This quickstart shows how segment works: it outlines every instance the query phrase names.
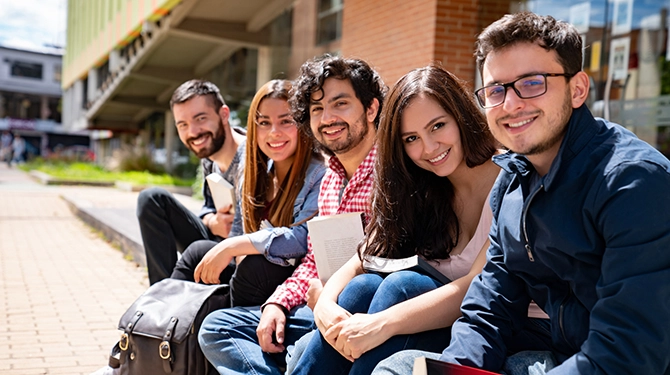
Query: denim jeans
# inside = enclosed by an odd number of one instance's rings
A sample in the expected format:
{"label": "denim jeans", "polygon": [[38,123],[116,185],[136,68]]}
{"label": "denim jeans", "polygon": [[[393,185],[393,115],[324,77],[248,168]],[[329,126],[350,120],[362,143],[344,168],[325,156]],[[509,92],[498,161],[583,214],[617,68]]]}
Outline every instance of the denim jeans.
{"label": "denim jeans", "polygon": [[148,188],[139,193],[136,212],[138,219],[145,252],[150,285],[170,276],[177,261],[177,252],[182,252],[192,243],[198,240],[208,239],[214,241],[219,241],[223,239],[211,233],[207,227],[203,224],[201,219],[185,207],[168,192],[160,188]]}
{"label": "denim jeans", "polygon": [[[286,280],[293,272],[296,266],[282,266],[269,262],[264,256],[260,255],[249,255],[236,267],[232,262],[220,275],[219,280],[221,284],[230,284],[230,303],[227,307],[246,306],[255,306],[263,304],[272,294],[278,286]],[[206,240],[199,240],[189,246],[178,261],[172,273],[171,278],[189,281],[194,281],[194,273],[195,269],[205,255],[217,242]]]}
{"label": "denim jeans", "polygon": [[411,375],[412,373],[415,359],[419,357],[425,357],[437,360],[441,358],[441,353],[418,350],[404,350],[392,355],[378,364],[374,369],[371,375]]}
{"label": "denim jeans", "polygon": [[[285,366],[285,359],[286,353],[269,354],[262,351],[256,334],[256,330],[260,321],[261,312],[259,307],[244,308],[240,307],[215,311],[208,315],[203,322],[198,337],[201,348],[205,356],[220,374],[262,374],[281,375]],[[301,337],[314,329],[312,310],[303,305],[293,309],[288,315],[285,330],[284,346],[292,345]]]}
{"label": "denim jeans", "polygon": [[[504,365],[502,374],[511,375],[544,375],[556,365],[556,361],[552,353],[548,351],[523,351],[515,354],[507,358]],[[415,350],[405,350],[393,355],[379,363],[372,373],[372,375],[411,375],[415,359],[419,357],[425,357],[437,360],[441,358],[441,353],[430,352]]]}
{"label": "denim jeans", "polygon": [[[401,350],[408,349],[441,350],[448,345],[450,337],[450,329],[446,328],[409,335],[399,335],[391,338],[381,345],[365,353],[352,363],[342,356],[326,341],[318,330],[309,336],[309,341],[306,346],[303,340],[297,344],[295,350],[291,354],[287,368],[294,375],[331,373],[336,374],[369,374],[380,361]],[[375,313],[434,289],[439,288],[442,284],[428,276],[409,271],[399,271],[384,278],[375,274],[364,274],[356,277],[347,285],[338,298],[338,304],[351,313]],[[299,353],[304,344],[303,354]]]}

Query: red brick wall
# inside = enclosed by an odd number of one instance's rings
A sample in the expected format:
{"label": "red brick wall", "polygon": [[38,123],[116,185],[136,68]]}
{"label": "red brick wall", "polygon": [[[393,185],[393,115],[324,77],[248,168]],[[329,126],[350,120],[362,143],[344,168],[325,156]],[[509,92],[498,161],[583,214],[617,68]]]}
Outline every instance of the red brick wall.
{"label": "red brick wall", "polygon": [[342,55],[348,57],[358,57],[364,59],[376,68],[388,86],[392,86],[399,78],[413,68],[424,66],[433,61],[435,19],[436,15],[436,0],[345,0],[343,14],[343,31],[341,43]]}
{"label": "red brick wall", "polygon": [[435,60],[439,60],[445,68],[467,82],[472,86],[475,78],[475,67],[473,55],[475,36],[479,32],[478,23],[477,3],[471,0],[438,0],[434,52]]}
{"label": "red brick wall", "polygon": [[476,70],[473,54],[476,35],[485,27],[509,11],[511,0],[344,0],[342,39],[331,46],[314,47],[317,0],[297,0],[294,8],[293,45],[291,71],[296,72],[298,67],[307,59],[327,51],[340,50],[342,56],[364,58],[381,74],[387,85],[391,86],[403,75],[411,69],[424,66],[434,61],[441,61],[444,67],[474,86]]}

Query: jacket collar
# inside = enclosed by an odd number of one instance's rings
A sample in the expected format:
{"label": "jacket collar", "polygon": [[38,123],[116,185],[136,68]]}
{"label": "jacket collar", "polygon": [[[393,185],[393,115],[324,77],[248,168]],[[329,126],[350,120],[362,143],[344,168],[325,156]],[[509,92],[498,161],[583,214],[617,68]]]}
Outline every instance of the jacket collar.
{"label": "jacket collar", "polygon": [[[595,135],[598,131],[599,125],[585,104],[574,110],[567,125],[567,131],[564,137],[556,158],[553,161],[549,171],[544,178],[544,186],[546,191],[548,191],[557,175],[563,164],[567,164],[578,155]],[[493,157],[493,161],[503,169],[509,173],[519,174],[527,178],[535,169],[525,156],[515,153],[509,152],[504,154],[498,155]]]}

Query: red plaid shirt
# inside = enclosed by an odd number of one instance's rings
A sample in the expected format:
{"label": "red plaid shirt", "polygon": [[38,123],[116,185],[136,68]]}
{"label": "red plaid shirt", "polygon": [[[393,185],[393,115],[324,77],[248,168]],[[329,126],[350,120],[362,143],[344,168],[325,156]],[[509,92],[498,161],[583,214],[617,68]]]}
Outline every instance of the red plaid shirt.
{"label": "red plaid shirt", "polygon": [[[329,159],[328,168],[321,182],[318,204],[319,210],[319,215],[328,216],[343,213],[364,212],[367,221],[371,213],[371,204],[370,199],[373,187],[374,177],[374,164],[378,148],[374,145],[370,152],[356,170],[350,181],[346,182],[346,172],[340,161],[334,156]],[[284,307],[289,311],[293,308],[306,302],[306,293],[308,289],[308,283],[310,279],[318,278],[311,242],[306,255],[290,277],[276,289],[274,294],[265,302],[278,304]]]}

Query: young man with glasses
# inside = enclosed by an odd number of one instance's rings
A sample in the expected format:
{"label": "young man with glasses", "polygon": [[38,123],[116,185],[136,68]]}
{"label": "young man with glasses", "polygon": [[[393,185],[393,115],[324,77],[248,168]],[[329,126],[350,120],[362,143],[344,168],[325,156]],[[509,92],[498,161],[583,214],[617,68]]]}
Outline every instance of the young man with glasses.
{"label": "young man with glasses", "polygon": [[[478,38],[476,56],[485,86],[475,93],[486,114],[492,133],[510,152],[493,158],[503,170],[491,194],[493,217],[487,261],[482,273],[473,280],[461,307],[463,315],[452,327],[451,344],[440,354],[420,353],[440,360],[511,374],[670,374],[670,325],[665,321],[670,314],[670,236],[670,161],[621,126],[594,118],[584,103],[589,92],[589,78],[581,69],[582,55],[581,37],[572,25],[527,12],[506,16],[483,31]],[[408,373],[409,359],[419,354],[403,352],[379,364],[374,374]],[[550,323],[527,318],[529,301],[533,300],[550,316]]]}

